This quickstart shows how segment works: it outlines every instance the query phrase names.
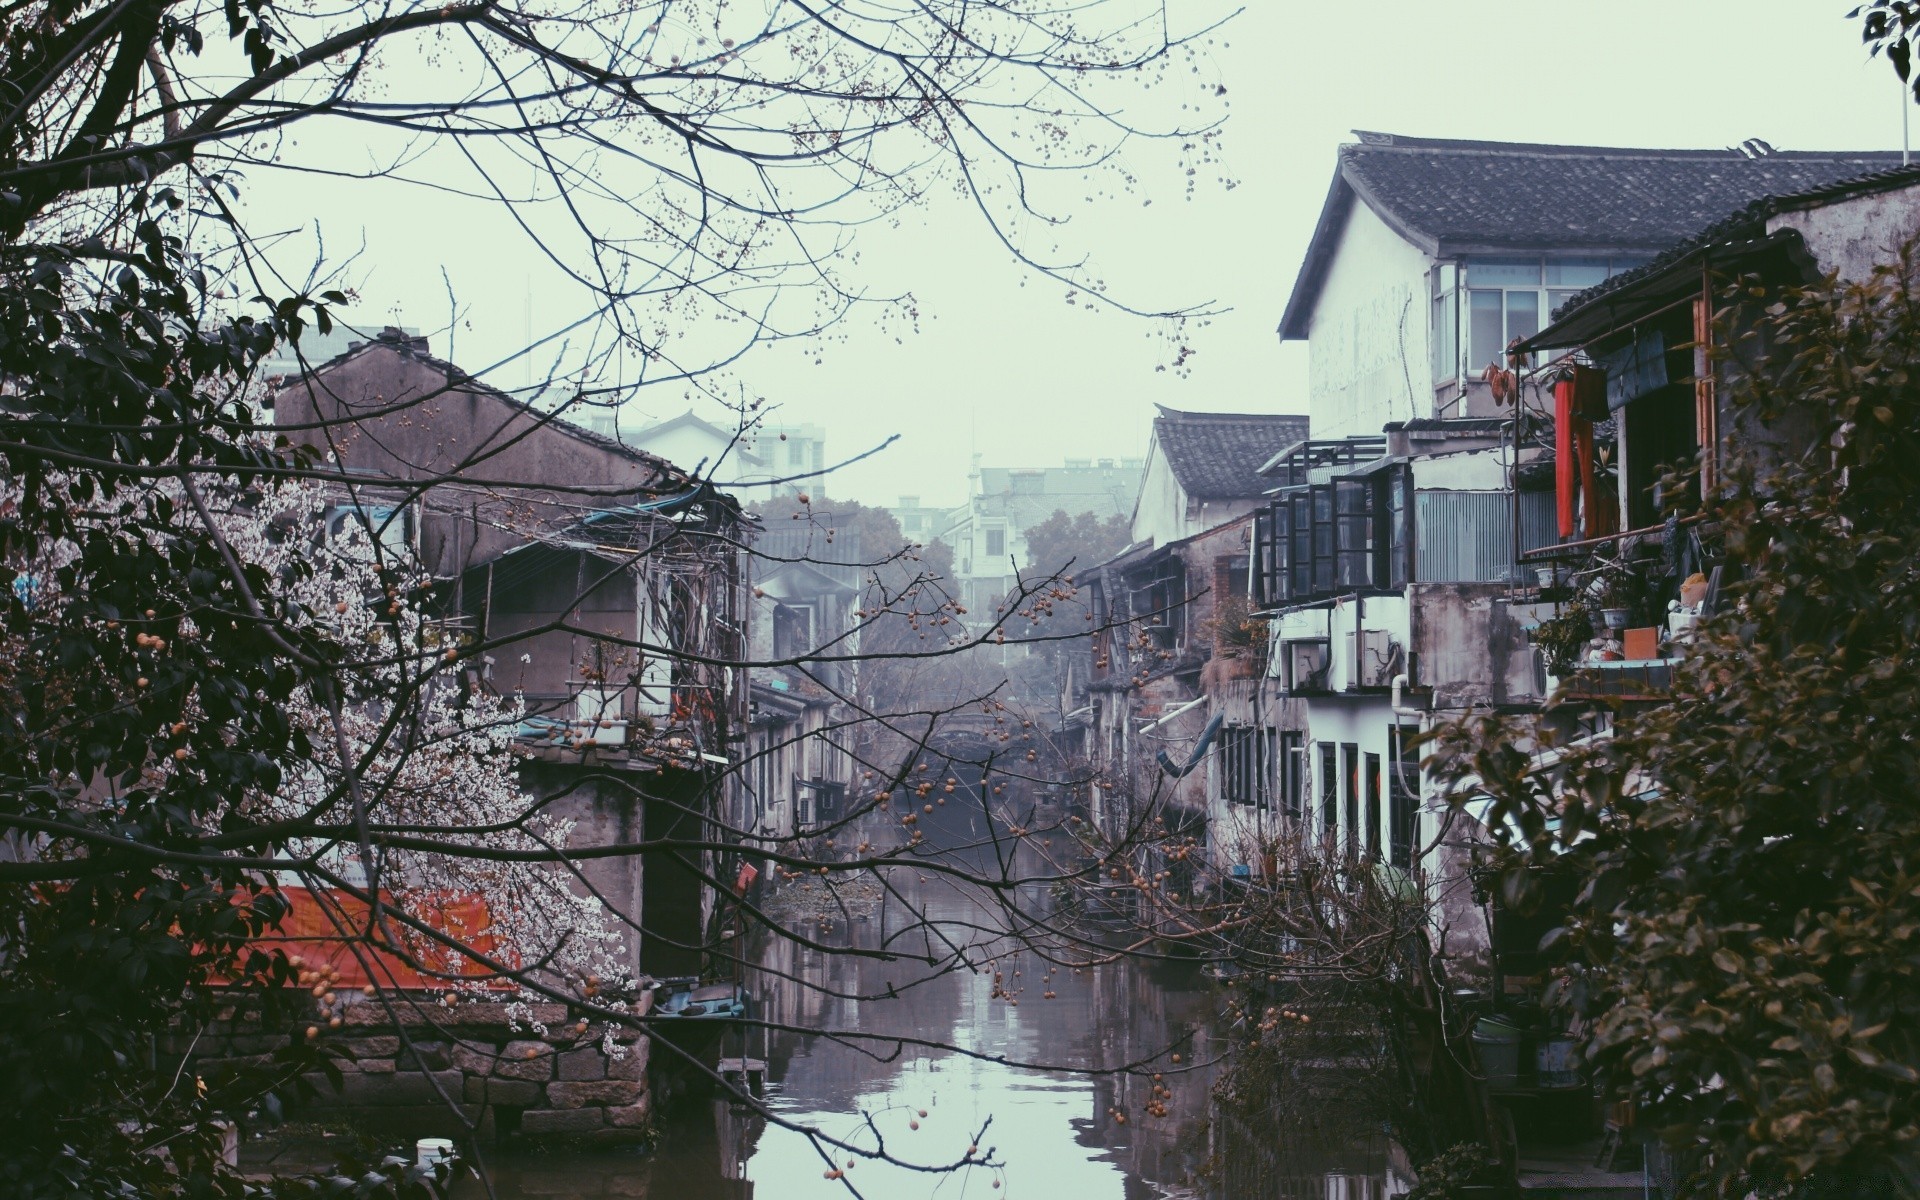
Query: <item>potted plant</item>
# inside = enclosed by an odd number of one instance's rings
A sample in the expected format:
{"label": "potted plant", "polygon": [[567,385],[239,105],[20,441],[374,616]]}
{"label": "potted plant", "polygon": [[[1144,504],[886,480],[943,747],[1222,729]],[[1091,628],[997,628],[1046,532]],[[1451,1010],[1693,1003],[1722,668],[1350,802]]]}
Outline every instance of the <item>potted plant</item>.
{"label": "potted plant", "polygon": [[1593,634],[1590,611],[1584,604],[1576,602],[1569,605],[1557,615],[1544,621],[1533,630],[1532,640],[1545,656],[1548,673],[1557,676],[1569,675]]}
{"label": "potted plant", "polygon": [[1599,605],[1604,625],[1610,630],[1617,631],[1626,629],[1630,621],[1632,610],[1637,598],[1633,578],[1624,570],[1616,570],[1606,575],[1599,597]]}
{"label": "potted plant", "polygon": [[1210,623],[1214,658],[1224,664],[1230,661],[1234,666],[1226,669],[1228,678],[1250,677],[1258,674],[1264,665],[1261,661],[1266,647],[1268,628],[1266,622],[1253,617],[1246,599],[1238,597],[1224,597],[1218,602],[1214,616]]}

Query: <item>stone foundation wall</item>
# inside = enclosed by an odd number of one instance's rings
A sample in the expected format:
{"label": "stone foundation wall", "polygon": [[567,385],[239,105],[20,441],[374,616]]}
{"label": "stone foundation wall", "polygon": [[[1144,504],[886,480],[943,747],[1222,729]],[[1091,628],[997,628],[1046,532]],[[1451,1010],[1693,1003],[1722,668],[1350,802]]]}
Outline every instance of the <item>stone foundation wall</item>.
{"label": "stone foundation wall", "polygon": [[[605,1144],[641,1143],[651,1136],[652,1098],[647,1079],[650,1045],[647,1036],[628,1029],[615,1030],[613,1055],[603,1049],[604,1022],[582,1025],[583,1018],[559,1005],[533,1005],[530,1018],[548,1031],[536,1033],[525,1016],[515,1025],[504,1004],[469,1003],[443,1009],[436,1005],[382,1004],[369,999],[336,1009],[339,1026],[319,1025],[344,1077],[338,1090],[324,1074],[307,1077],[320,1095],[287,1114],[294,1119],[346,1119],[380,1136],[542,1140],[562,1138]],[[234,1012],[197,1036],[177,1032],[162,1046],[162,1053],[186,1056],[196,1073],[270,1062],[274,1050],[305,1030],[274,1032],[263,1028],[256,1014]]]}

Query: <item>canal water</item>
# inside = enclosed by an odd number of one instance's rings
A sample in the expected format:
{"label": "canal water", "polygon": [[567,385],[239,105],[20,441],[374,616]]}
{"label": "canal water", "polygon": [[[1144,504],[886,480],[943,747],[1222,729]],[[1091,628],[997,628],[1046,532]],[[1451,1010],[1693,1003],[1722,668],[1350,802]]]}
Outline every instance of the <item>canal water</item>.
{"label": "canal water", "polygon": [[[899,1200],[1001,1197],[1088,1200],[1219,1195],[1230,1177],[1235,1195],[1365,1200],[1382,1194],[1383,1157],[1367,1138],[1268,1167],[1222,1171],[1209,1116],[1218,1002],[1195,963],[1150,953],[1074,970],[1055,967],[1005,937],[1006,911],[939,877],[902,867],[893,880],[914,902],[912,909],[893,898],[865,918],[808,932],[840,947],[908,953],[958,944],[981,969],[943,971],[902,958],[889,961],[782,942],[747,947],[757,1015],[784,1029],[753,1035],[744,1056],[765,1061],[764,1110],[689,1093],[662,1115],[658,1148],[644,1155],[550,1155],[497,1158],[487,1165],[500,1200],[556,1196],[619,1196],[671,1200],[803,1200],[854,1195]],[[898,1164],[824,1146],[808,1130],[868,1151],[883,1146]],[[1017,907],[1030,914],[1047,907],[1046,895],[1023,888]],[[474,1184],[456,1191],[461,1200],[486,1194]],[[740,1042],[729,1040],[720,1053],[742,1057]]]}

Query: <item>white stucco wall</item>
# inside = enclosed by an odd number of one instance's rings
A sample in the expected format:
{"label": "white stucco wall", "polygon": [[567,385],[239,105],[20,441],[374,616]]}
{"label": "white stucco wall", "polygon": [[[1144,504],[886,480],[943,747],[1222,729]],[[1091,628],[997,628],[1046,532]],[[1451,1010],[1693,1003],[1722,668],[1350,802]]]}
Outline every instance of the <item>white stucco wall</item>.
{"label": "white stucco wall", "polygon": [[1386,422],[1433,414],[1429,343],[1430,306],[1427,273],[1432,260],[1385,225],[1364,203],[1356,203],[1341,235],[1309,326],[1309,408],[1314,438],[1330,438],[1379,433]]}
{"label": "white stucco wall", "polygon": [[1150,447],[1148,460],[1130,527],[1131,541],[1138,542],[1151,539],[1156,546],[1177,540],[1186,535],[1185,495],[1156,443]]}
{"label": "white stucco wall", "polygon": [[1778,214],[1767,222],[1768,234],[1787,228],[1798,228],[1822,270],[1836,270],[1845,279],[1866,279],[1876,265],[1896,262],[1898,247],[1920,229],[1920,185],[1891,192],[1857,197],[1811,209]]}
{"label": "white stucco wall", "polygon": [[1507,452],[1501,448],[1454,453],[1417,459],[1413,467],[1415,486],[1420,489],[1482,491],[1501,491],[1506,489],[1508,481]]}

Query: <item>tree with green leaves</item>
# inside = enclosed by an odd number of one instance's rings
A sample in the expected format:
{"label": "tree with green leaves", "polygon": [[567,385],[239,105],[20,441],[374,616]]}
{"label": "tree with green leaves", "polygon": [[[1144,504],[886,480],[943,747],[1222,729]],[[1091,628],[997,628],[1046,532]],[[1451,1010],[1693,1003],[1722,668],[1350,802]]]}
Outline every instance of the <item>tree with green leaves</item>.
{"label": "tree with green leaves", "polygon": [[1728,297],[1759,317],[1724,349],[1728,400],[1755,425],[1808,430],[1785,449],[1733,444],[1706,514],[1730,565],[1724,600],[1675,669],[1670,702],[1617,715],[1610,738],[1566,745],[1549,720],[1477,715],[1439,732],[1430,765],[1465,798],[1491,796],[1490,830],[1507,904],[1527,906],[1544,872],[1571,872],[1580,890],[1561,934],[1569,960],[1559,992],[1580,999],[1591,1026],[1585,1052],[1611,1095],[1633,1101],[1680,1155],[1694,1195],[1914,1193],[1920,1185],[1920,743],[1920,386],[1920,248],[1914,242],[1870,279],[1765,292],[1749,281]]}

